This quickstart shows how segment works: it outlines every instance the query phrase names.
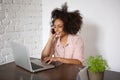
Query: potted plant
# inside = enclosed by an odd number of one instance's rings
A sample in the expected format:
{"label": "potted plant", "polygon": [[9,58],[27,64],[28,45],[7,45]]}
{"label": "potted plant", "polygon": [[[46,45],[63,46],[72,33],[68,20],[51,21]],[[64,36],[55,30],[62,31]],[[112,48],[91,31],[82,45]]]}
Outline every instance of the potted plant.
{"label": "potted plant", "polygon": [[88,70],[89,80],[103,80],[104,75],[104,71],[105,71],[107,67],[108,69],[108,65],[105,59],[103,59],[102,55],[96,55],[98,56],[93,57],[95,56],[91,56],[87,59],[86,64],[88,68]]}

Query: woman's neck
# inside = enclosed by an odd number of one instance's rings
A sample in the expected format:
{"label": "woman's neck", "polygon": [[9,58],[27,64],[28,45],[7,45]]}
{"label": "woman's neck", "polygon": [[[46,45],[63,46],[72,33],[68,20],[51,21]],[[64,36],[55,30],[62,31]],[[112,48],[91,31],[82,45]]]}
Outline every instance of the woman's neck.
{"label": "woman's neck", "polygon": [[68,34],[65,35],[60,38],[60,41],[63,46],[67,45],[66,44],[68,39]]}

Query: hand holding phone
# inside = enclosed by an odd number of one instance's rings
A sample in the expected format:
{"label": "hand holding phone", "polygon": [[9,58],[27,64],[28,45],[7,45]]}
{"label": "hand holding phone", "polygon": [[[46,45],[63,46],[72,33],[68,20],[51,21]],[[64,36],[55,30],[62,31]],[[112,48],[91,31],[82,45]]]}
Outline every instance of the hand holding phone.
{"label": "hand holding phone", "polygon": [[52,30],[52,34],[55,34],[55,31],[53,27]]}

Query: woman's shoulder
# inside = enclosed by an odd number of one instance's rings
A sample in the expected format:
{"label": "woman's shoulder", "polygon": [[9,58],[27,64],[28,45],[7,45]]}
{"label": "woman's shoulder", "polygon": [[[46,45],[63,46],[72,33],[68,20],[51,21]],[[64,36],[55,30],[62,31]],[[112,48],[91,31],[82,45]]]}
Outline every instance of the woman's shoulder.
{"label": "woman's shoulder", "polygon": [[77,41],[81,41],[82,39],[81,35],[80,35],[76,34],[78,35],[69,35],[69,37],[68,41],[73,42],[71,43],[76,43]]}
{"label": "woman's shoulder", "polygon": [[73,43],[71,44],[77,44],[75,43],[80,44],[78,43],[83,44],[84,44],[84,42],[81,35],[79,34],[75,35],[70,35],[71,39],[70,37],[71,40],[69,40]]}
{"label": "woman's shoulder", "polygon": [[81,35],[79,34],[75,34],[77,35],[69,35],[70,39],[76,40],[81,39],[82,39]]}

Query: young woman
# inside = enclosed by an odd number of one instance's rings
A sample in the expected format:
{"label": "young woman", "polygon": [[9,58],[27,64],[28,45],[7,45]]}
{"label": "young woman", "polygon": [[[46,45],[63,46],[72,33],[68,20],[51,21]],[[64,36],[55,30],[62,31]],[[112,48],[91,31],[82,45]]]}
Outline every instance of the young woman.
{"label": "young woman", "polygon": [[[57,61],[62,63],[73,64],[78,64],[83,65],[84,59],[83,53],[84,51],[84,45],[82,39],[80,35],[78,35],[78,32],[81,30],[82,18],[78,10],[72,12],[68,12],[67,10],[67,6],[65,3],[62,7],[62,9],[58,8],[54,9],[51,14],[51,19],[52,25],[50,26],[52,26],[50,31],[50,35],[47,43],[45,47],[42,52],[42,60],[49,63],[48,64],[52,63],[50,62],[55,62]],[[53,54],[54,56],[54,57],[52,56]]]}

